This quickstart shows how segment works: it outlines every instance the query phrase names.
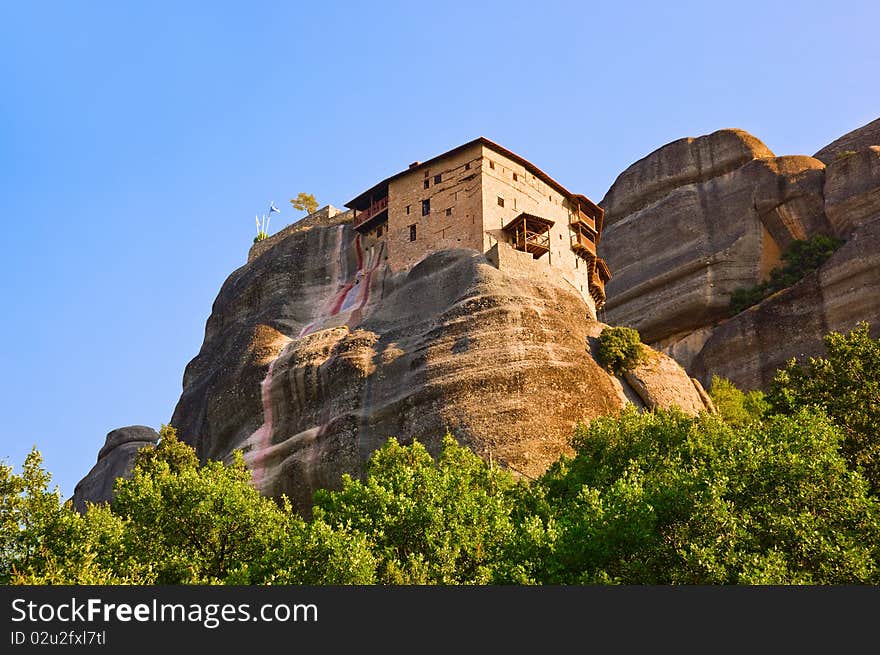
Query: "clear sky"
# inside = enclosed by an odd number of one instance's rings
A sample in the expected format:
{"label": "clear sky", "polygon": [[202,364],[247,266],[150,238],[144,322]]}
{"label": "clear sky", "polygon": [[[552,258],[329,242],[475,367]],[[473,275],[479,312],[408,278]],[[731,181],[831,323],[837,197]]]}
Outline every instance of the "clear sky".
{"label": "clear sky", "polygon": [[856,2],[488,2],[203,2],[3,2],[0,8],[0,214],[4,225],[0,284],[3,298],[0,331],[0,457],[17,468],[35,444],[66,498],[92,465],[108,431],[122,425],[167,423],[179,396],[184,366],[198,351],[213,300],[227,275],[244,262],[255,231],[254,218],[272,199],[283,211],[272,220],[271,233],[300,216],[286,201],[300,191],[312,192],[322,204],[340,205],[384,177],[482,134],[533,161],[567,187],[599,201],[622,169],[668,141],[733,126],[753,132],[778,154],[811,154],[838,136],[880,115],[880,48],[877,41],[880,7],[875,0]]}

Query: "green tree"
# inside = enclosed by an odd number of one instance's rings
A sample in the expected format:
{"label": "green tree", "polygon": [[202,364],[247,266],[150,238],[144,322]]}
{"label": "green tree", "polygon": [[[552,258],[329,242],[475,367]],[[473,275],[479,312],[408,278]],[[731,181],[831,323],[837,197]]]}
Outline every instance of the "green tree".
{"label": "green tree", "polygon": [[348,527],[369,537],[378,562],[378,580],[385,583],[402,584],[484,584],[492,581],[494,569],[513,529],[510,517],[513,505],[515,481],[510,474],[487,463],[447,434],[443,441],[441,454],[435,461],[421,443],[402,446],[393,438],[370,458],[365,482],[345,476],[341,490],[316,492],[315,517],[338,529]]}
{"label": "green tree", "polygon": [[251,475],[238,451],[230,465],[213,460],[200,467],[193,449],[179,441],[173,428],[163,426],[158,447],[139,451],[131,479],[118,479],[112,509],[127,522],[126,541],[129,552],[155,572],[156,582],[176,584],[235,583],[362,583],[371,580],[373,565],[362,537],[334,533],[321,524],[308,524],[293,513],[287,498],[278,503],[262,496],[250,483]]}
{"label": "green tree", "polygon": [[606,327],[599,336],[597,354],[599,362],[607,369],[621,376],[625,371],[630,370],[647,358],[637,330],[627,327]]}
{"label": "green tree", "polygon": [[49,491],[50,474],[43,469],[41,454],[34,448],[26,458],[20,475],[16,475],[10,466],[0,465],[0,571],[0,584],[119,584],[145,582],[144,573],[130,567],[122,548],[123,523],[105,507],[94,507],[84,517],[74,511],[70,503],[63,504],[58,490]]}
{"label": "green tree", "polygon": [[296,197],[289,201],[296,210],[304,211],[308,214],[314,213],[318,207],[318,203],[313,195],[301,191]]}
{"label": "green tree", "polygon": [[821,407],[843,430],[845,437],[842,448],[851,466],[862,471],[868,480],[875,495],[880,494],[880,340],[870,338],[868,324],[863,322],[847,335],[833,332],[825,336],[826,357],[810,358],[804,366],[792,359],[776,374],[767,397],[775,413],[793,414],[806,405]]}
{"label": "green tree", "polygon": [[802,411],[790,417],[777,417],[737,428],[712,415],[688,416],[676,411],[639,414],[631,409],[617,419],[601,418],[577,429],[573,441],[577,455],[557,462],[532,488],[516,519],[521,528],[520,568],[537,581],[552,583],[704,584],[732,583],[761,584],[877,582],[877,546],[880,535],[880,509],[860,474],[848,469],[838,450],[841,433],[821,412]]}
{"label": "green tree", "polygon": [[763,392],[759,390],[752,390],[748,392],[743,392],[730,381],[713,374],[709,391],[709,395],[722,418],[727,422],[736,426],[742,426],[760,420],[769,410],[769,404],[766,400]]}

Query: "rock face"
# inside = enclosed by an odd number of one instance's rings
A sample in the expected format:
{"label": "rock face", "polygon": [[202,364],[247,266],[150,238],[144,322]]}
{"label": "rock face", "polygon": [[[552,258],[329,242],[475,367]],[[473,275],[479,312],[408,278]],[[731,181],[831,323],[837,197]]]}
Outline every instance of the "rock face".
{"label": "rock face", "polygon": [[791,240],[831,229],[823,210],[824,165],[810,157],[777,157],[757,139],[740,130],[722,130],[701,138],[673,141],[624,170],[600,204],[606,209],[606,227],[600,248],[614,275],[607,287],[606,314],[610,323],[634,326],[650,344],[680,338],[726,317],[731,293],[738,288],[758,284],[779,260],[779,253]]}
{"label": "rock face", "polygon": [[107,434],[105,444],[99,452],[96,464],[76,486],[72,500],[75,509],[80,512],[84,512],[88,503],[108,502],[112,499],[114,482],[117,477],[128,477],[136,452],[142,448],[155,446],[159,439],[158,433],[150,427],[137,425],[115,429]]}
{"label": "rock face", "polygon": [[874,336],[880,335],[880,299],[877,294],[880,284],[880,221],[874,221],[858,232],[817,271],[809,275],[795,285],[772,296],[761,303],[717,325],[689,366],[690,373],[703,381],[709,380],[714,373],[730,379],[743,388],[766,388],[772,380],[775,371],[794,356],[802,361],[807,357],[821,355],[824,351],[822,337],[830,331],[846,332],[854,328],[859,321],[869,321]]}
{"label": "rock face", "polygon": [[[755,138],[739,130],[723,130],[704,137],[676,141],[655,151],[623,172],[600,203],[606,210],[606,229],[599,249],[615,274],[607,289],[606,317],[609,322],[638,328],[644,340],[672,356],[705,385],[716,373],[745,388],[767,387],[777,368],[793,357],[816,355],[823,351],[822,336],[831,330],[846,331],[863,319],[880,329],[880,258],[880,119],[833,142],[814,157],[774,155]],[[818,234],[834,234],[849,241],[816,273],[737,316],[729,316],[729,297],[733,290],[761,282],[779,261],[779,253],[794,239],[806,239]]]}
{"label": "rock face", "polygon": [[499,271],[484,255],[467,249],[433,253],[409,270],[394,275],[381,263],[381,252],[372,260],[362,254],[358,236],[341,215],[339,225],[316,225],[290,233],[228,277],[215,302],[201,351],[185,370],[183,392],[171,421],[182,439],[195,445],[201,459],[221,459],[242,448],[256,484],[266,495],[288,494],[300,508],[308,507],[315,488],[338,486],[342,472],[359,476],[369,455],[392,435],[404,442],[417,438],[435,451],[447,429],[477,452],[528,476],[536,476],[568,449],[568,438],[575,423],[618,411],[629,402],[641,407],[679,405],[692,412],[707,407],[685,371],[663,356],[664,367],[639,376],[639,390],[603,370],[591,356],[591,345],[604,326],[588,318],[588,309],[574,288],[518,267]]}
{"label": "rock face", "polygon": [[825,194],[826,212],[837,233],[845,237],[850,236],[857,227],[880,217],[880,144],[839,158],[828,165],[826,173]]}
{"label": "rock face", "polygon": [[871,146],[880,145],[880,117],[861,127],[849,132],[818,151],[814,157],[829,166],[840,154],[863,150]]}

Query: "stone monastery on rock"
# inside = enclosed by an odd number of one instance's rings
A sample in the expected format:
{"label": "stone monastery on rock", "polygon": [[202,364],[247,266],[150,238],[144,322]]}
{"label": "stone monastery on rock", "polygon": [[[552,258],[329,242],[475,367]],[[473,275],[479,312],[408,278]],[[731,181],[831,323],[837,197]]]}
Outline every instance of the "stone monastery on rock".
{"label": "stone monastery on rock", "polygon": [[515,250],[529,253],[536,263],[568,281],[579,291],[593,311],[605,303],[605,283],[612,277],[608,267],[595,253],[603,228],[603,210],[585,196],[572,193],[530,162],[484,137],[480,137],[424,162],[414,162],[406,169],[378,183],[345,204],[353,212],[355,229],[361,234],[362,245],[367,252],[381,250],[391,270],[400,270],[410,267],[430,252],[452,248],[469,248],[484,253],[497,265],[500,254],[498,244],[507,244]]}

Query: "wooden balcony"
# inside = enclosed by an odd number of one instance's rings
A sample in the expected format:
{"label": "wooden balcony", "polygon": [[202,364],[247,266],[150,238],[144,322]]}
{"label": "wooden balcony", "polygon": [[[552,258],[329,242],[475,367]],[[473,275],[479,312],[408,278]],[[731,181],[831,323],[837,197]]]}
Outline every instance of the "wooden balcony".
{"label": "wooden balcony", "polygon": [[595,233],[596,231],[596,223],[595,218],[587,214],[578,207],[576,211],[570,215],[570,223],[575,224],[579,223]]}
{"label": "wooden balcony", "polygon": [[368,232],[384,220],[387,220],[388,197],[386,196],[374,202],[366,209],[356,213],[354,220],[354,228],[363,233]]}
{"label": "wooden balcony", "polygon": [[571,233],[570,237],[571,243],[571,249],[577,254],[582,256],[585,255],[595,257],[596,251],[595,236],[588,231],[581,229],[577,229]]}
{"label": "wooden balcony", "polygon": [[502,228],[514,249],[530,253],[536,260],[550,251],[550,229],[555,222],[548,219],[523,212]]}

